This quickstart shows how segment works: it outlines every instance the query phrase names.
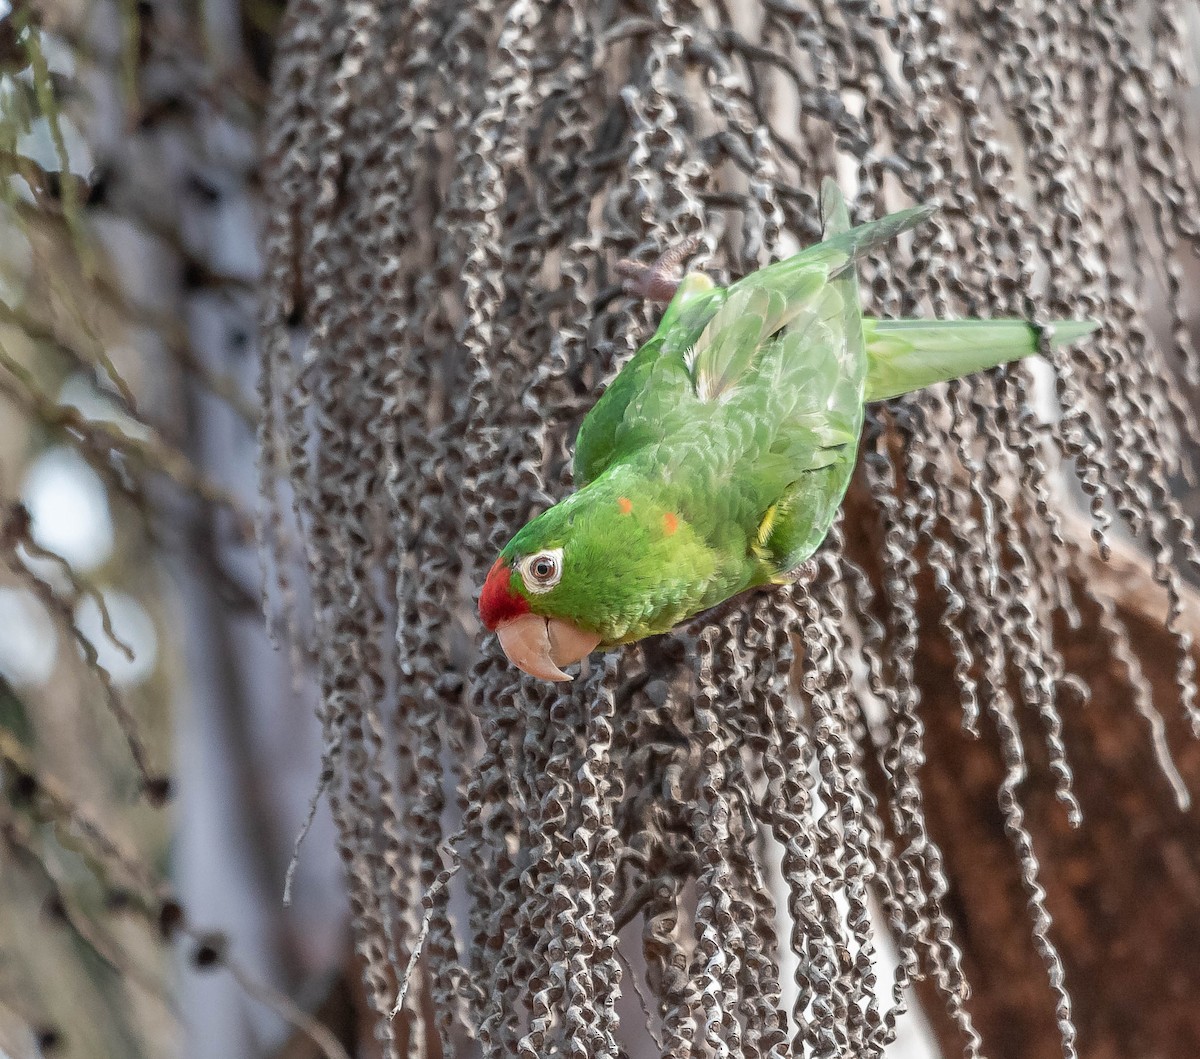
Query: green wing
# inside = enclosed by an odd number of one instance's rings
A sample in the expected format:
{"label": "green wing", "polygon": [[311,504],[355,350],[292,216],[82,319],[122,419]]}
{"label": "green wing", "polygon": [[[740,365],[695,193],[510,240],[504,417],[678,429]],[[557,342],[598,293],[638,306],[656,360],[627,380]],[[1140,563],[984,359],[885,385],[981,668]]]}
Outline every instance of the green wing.
{"label": "green wing", "polygon": [[[864,372],[861,325],[852,265],[855,259],[925,219],[931,211],[925,207],[904,211],[848,230],[844,203],[835,185],[827,181],[824,191],[829,239],[798,254],[755,272],[723,290],[696,273],[686,276],[655,334],[617,376],[583,422],[577,437],[574,464],[577,485],[592,481],[613,463],[692,420],[711,422],[713,404],[731,402],[739,391],[746,390],[753,405],[771,385],[784,392],[764,396],[791,423],[791,428],[769,442],[776,447],[765,461],[772,467],[816,469],[834,458],[827,455],[857,436],[857,420],[841,411],[861,399]],[[806,407],[809,397],[820,392],[827,397],[823,407]],[[851,316],[855,323],[848,342],[846,332]]]}
{"label": "green wing", "polygon": [[616,376],[582,422],[576,440],[573,464],[576,486],[582,486],[598,477],[616,457],[638,443],[638,437],[649,424],[646,419],[694,398],[694,389],[684,356],[725,299],[728,290],[715,286],[702,274],[688,274],[668,306],[654,336],[644,344]]}
{"label": "green wing", "polygon": [[799,324],[817,311],[817,297],[825,285],[826,267],[823,261],[806,268],[792,258],[787,269],[773,274],[773,286],[757,282],[770,270],[762,270],[728,288],[696,289],[706,277],[689,274],[665,313],[657,331],[617,375],[580,426],[575,445],[574,477],[580,487],[595,479],[616,460],[660,439],[670,428],[690,418],[709,419],[700,406],[711,404],[742,381],[766,342],[788,324]]}
{"label": "green wing", "polygon": [[[784,473],[782,485],[763,514],[757,535],[756,550],[776,580],[785,580],[787,575],[812,555],[832,526],[853,471],[862,424],[868,364],[855,269],[846,267],[827,285],[821,300],[821,312],[791,360],[791,377],[781,383],[799,393],[796,408],[780,421],[780,437],[773,446],[789,452],[799,473]],[[827,180],[822,188],[825,228],[832,236],[823,245],[837,245],[862,229],[850,230],[845,203],[836,184]],[[798,376],[803,370],[821,381],[817,387]]]}

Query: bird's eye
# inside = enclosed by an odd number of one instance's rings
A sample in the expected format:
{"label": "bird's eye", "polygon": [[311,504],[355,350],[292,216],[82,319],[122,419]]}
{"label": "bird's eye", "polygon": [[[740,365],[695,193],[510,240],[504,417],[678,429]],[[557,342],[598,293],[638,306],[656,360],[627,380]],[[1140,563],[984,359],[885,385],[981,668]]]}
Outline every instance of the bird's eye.
{"label": "bird's eye", "polygon": [[562,549],[549,550],[524,558],[520,564],[520,570],[527,589],[533,593],[546,592],[560,581],[562,570]]}

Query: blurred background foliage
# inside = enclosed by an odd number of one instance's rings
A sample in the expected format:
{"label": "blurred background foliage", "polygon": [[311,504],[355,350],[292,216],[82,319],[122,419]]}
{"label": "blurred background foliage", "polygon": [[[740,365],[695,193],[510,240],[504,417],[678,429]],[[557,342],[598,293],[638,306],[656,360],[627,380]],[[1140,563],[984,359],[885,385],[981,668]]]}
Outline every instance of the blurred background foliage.
{"label": "blurred background foliage", "polygon": [[[337,1045],[266,981],[294,994],[339,961],[341,909],[332,856],[324,894],[285,913],[280,902],[284,866],[317,760],[303,733],[312,716],[272,657],[261,626],[252,530],[254,423],[252,351],[257,143],[272,38],[281,6],[268,2],[208,5],[60,0],[0,5],[0,681],[0,1053],[127,1057],[178,1054],[246,1055],[272,1052],[299,1023],[333,1055]],[[264,722],[284,731],[278,776],[259,782],[253,709],[242,699],[258,694]],[[280,823],[260,828],[252,807],[276,798],[296,804]],[[197,926],[195,907],[214,913]]]}

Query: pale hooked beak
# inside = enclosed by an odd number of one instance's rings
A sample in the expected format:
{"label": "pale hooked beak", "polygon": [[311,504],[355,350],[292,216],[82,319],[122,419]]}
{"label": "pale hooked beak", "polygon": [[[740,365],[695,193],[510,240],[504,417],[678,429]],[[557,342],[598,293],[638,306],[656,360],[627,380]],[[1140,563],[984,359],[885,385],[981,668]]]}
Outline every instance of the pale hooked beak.
{"label": "pale hooked beak", "polygon": [[511,662],[526,673],[547,681],[569,681],[574,679],[559,667],[571,664],[584,658],[598,646],[601,640],[599,635],[583,631],[572,624],[555,618],[545,618],[532,613],[527,613],[501,622],[495,630],[505,654]]}

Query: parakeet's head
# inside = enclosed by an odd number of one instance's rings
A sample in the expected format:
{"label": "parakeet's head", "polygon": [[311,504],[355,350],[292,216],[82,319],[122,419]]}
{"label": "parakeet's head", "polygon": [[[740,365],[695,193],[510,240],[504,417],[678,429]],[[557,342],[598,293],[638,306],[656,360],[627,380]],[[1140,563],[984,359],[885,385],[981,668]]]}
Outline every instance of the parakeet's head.
{"label": "parakeet's head", "polygon": [[586,560],[590,535],[582,523],[590,522],[577,494],[528,523],[503,550],[487,576],[479,600],[479,613],[486,628],[496,633],[508,658],[521,669],[544,680],[561,681],[572,679],[560,668],[582,659],[599,645],[603,637],[598,630],[578,624],[583,594],[595,597],[596,586],[583,584],[592,564]]}
{"label": "parakeet's head", "polygon": [[638,635],[637,625],[653,617],[670,596],[662,587],[677,565],[674,555],[681,540],[691,535],[677,520],[666,524],[671,534],[664,532],[661,511],[647,501],[633,500],[600,482],[573,495],[528,523],[505,547],[487,575],[479,601],[480,616],[487,629],[496,633],[507,656],[519,668],[539,678],[559,681],[572,679],[560,668],[582,659],[598,646]]}

